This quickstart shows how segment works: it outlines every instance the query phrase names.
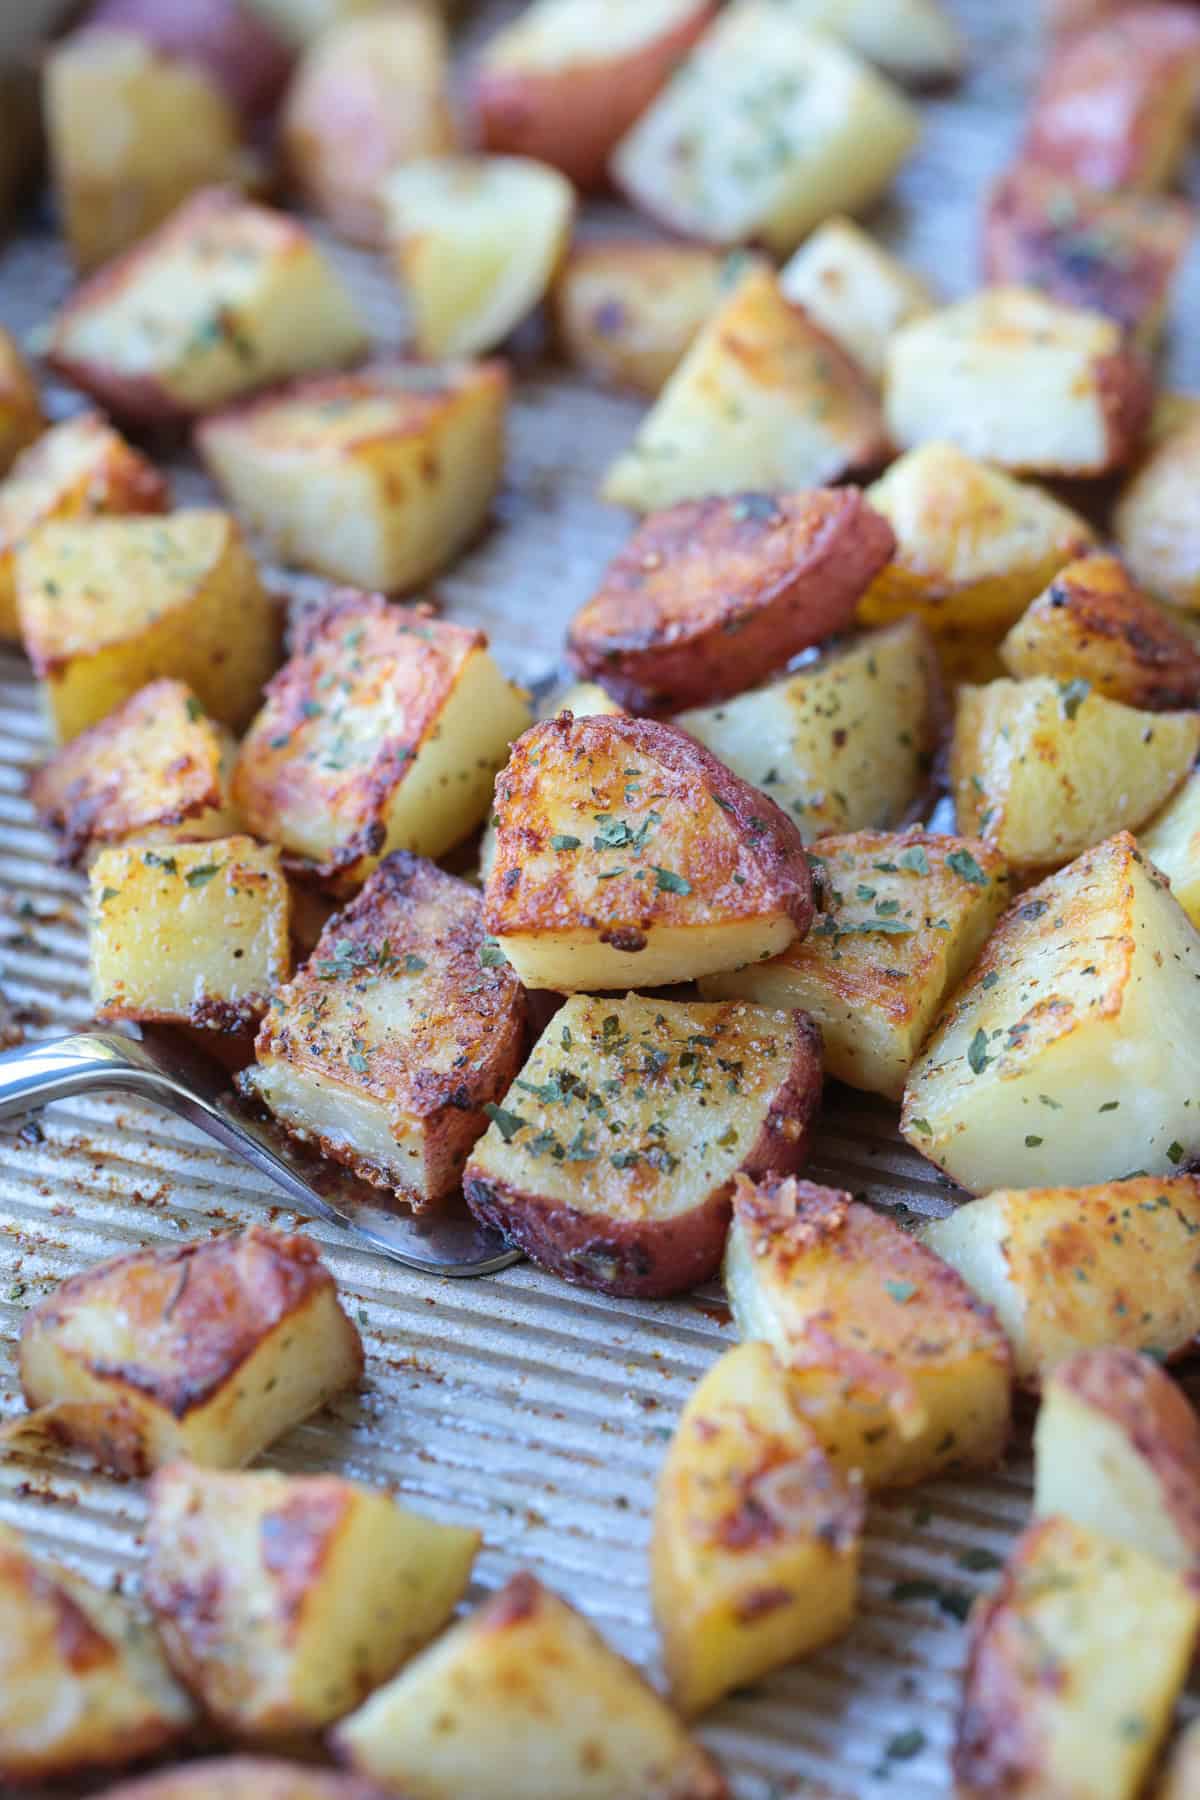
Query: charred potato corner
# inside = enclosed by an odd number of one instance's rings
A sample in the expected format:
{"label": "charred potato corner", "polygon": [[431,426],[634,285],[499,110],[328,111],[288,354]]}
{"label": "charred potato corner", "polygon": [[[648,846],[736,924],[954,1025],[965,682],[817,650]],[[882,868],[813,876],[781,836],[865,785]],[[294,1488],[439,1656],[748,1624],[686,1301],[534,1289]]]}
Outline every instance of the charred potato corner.
{"label": "charred potato corner", "polygon": [[[0,258],[0,1373],[0,1794],[131,1800],[855,1800],[1200,1800],[1200,1388],[1200,395],[1185,384],[1196,211],[1185,180],[1200,115],[1200,8],[1190,0],[1047,0],[1022,122],[1006,57],[1027,9],[959,0],[514,0],[459,18],[448,0],[95,0],[64,13],[24,72],[41,91],[50,204],[18,214]],[[10,1072],[62,1026],[203,1056],[261,1152],[253,1180],[125,1094],[9,1124]],[[326,1199],[310,1224],[268,1180],[268,1143]],[[979,179],[976,74],[1007,134]]]}

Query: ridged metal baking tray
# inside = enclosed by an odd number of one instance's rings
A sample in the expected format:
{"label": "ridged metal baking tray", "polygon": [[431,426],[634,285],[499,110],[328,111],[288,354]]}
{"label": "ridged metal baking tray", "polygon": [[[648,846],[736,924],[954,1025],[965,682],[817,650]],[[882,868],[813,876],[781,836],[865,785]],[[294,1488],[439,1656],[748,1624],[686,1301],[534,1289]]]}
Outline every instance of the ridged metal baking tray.
{"label": "ridged metal baking tray", "polygon": [[[311,1229],[362,1328],[368,1351],[367,1386],[277,1444],[269,1459],[288,1470],[333,1469],[392,1486],[413,1505],[484,1532],[475,1597],[526,1566],[578,1603],[622,1650],[653,1671],[656,1647],[647,1603],[646,1550],[655,1474],[680,1403],[733,1333],[716,1289],[670,1304],[633,1304],[574,1291],[526,1264],[476,1284],[424,1281],[316,1226]],[[967,1603],[990,1579],[981,1550],[999,1556],[1028,1511],[1027,1430],[1002,1473],[987,1481],[944,1483],[878,1500],[870,1516],[858,1622],[841,1643],[729,1700],[703,1723],[702,1736],[726,1761],[740,1800],[806,1795],[922,1797],[944,1792]],[[21,1410],[13,1350],[23,1311],[63,1277],[138,1244],[168,1242],[268,1216],[287,1228],[299,1222],[252,1176],[164,1114],[120,1100],[68,1103],[0,1138],[0,1417]],[[638,403],[575,383],[531,344],[517,349],[510,466],[489,534],[436,589],[448,615],[483,625],[512,674],[535,679],[554,666],[566,621],[629,526],[594,497],[598,476],[637,422]],[[1035,0],[952,0],[971,38],[971,73],[959,89],[924,100],[924,141],[875,224],[949,296],[975,286],[982,188],[1012,152],[1037,59]],[[37,1038],[88,1016],[80,882],[60,868],[24,797],[27,775],[46,750],[33,687],[22,658],[0,655],[0,982]],[[67,1458],[15,1453],[0,1458],[0,1518],[99,1580],[136,1588],[144,1500],[138,1485],[98,1477]],[[949,1188],[895,1136],[893,1108],[833,1088],[809,1173],[886,1205],[930,1214],[951,1205]],[[70,285],[69,270],[48,224],[34,224],[0,254],[0,322],[28,338]],[[339,250],[382,345],[399,341],[401,304],[377,261]],[[1172,354],[1171,378],[1200,385],[1200,347],[1181,328],[1200,297],[1200,269],[1185,280]],[[205,481],[179,444],[162,445],[181,503],[205,495]],[[621,223],[613,207],[587,221],[599,231]],[[78,401],[51,387],[51,407],[66,412]],[[301,604],[321,583],[286,582]]]}

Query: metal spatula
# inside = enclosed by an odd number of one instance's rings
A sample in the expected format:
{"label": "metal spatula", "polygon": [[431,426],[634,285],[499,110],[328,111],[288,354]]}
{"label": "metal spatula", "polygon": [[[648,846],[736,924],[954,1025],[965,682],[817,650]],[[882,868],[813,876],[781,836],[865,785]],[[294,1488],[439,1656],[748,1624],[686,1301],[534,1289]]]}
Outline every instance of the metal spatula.
{"label": "metal spatula", "polygon": [[381,1192],[332,1165],[303,1157],[270,1125],[255,1118],[234,1100],[227,1073],[166,1031],[143,1027],[137,1040],[102,1026],[0,1054],[0,1121],[90,1090],[120,1090],[159,1104],[176,1113],[277,1184],[301,1213],[339,1226],[375,1250],[415,1270],[446,1277],[473,1277],[496,1272],[521,1259],[499,1234],[477,1224],[461,1204],[420,1216],[385,1206]]}

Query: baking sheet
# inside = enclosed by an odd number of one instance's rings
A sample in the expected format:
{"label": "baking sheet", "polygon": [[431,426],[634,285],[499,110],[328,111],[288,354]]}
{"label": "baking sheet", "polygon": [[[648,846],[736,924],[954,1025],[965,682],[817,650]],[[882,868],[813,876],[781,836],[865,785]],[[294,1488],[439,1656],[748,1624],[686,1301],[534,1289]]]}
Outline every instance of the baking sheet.
{"label": "baking sheet", "polygon": [[[485,1534],[472,1599],[527,1566],[583,1608],[622,1651],[655,1669],[645,1558],[655,1474],[679,1407],[695,1380],[734,1336],[716,1288],[670,1304],[620,1302],[570,1289],[526,1264],[477,1284],[428,1281],[296,1218],[260,1180],[165,1114],[118,1099],[63,1103],[19,1131],[0,1128],[0,1417],[21,1411],[13,1350],[23,1311],[64,1277],[112,1254],[264,1218],[311,1230],[362,1328],[368,1352],[367,1386],[275,1445],[268,1460],[290,1471],[331,1469],[392,1486],[408,1502]],[[925,1796],[944,1792],[967,1602],[990,1578],[980,1551],[1001,1555],[1029,1506],[1027,1429],[1002,1473],[985,1482],[942,1483],[875,1502],[865,1544],[860,1617],[842,1642],[730,1700],[706,1719],[700,1735],[725,1759],[740,1800],[815,1794]],[[509,470],[491,530],[436,590],[449,616],[484,625],[510,673],[534,679],[554,663],[566,621],[628,530],[628,520],[594,498],[599,473],[632,434],[640,404],[584,386],[545,362],[534,339],[519,348]],[[972,73],[961,89],[926,100],[924,142],[874,224],[950,296],[972,287],[981,188],[1011,154],[1037,53],[1033,3],[957,0],[972,43]],[[28,772],[46,748],[24,659],[0,655],[0,983],[25,1016],[30,1037],[44,1036],[87,1018],[81,885],[60,868],[23,795]],[[97,1579],[135,1589],[144,1503],[138,1485],[95,1476],[68,1457],[12,1453],[0,1459],[0,1518]],[[929,1214],[950,1206],[949,1187],[895,1136],[894,1108],[833,1088],[809,1173],[878,1202]],[[36,223],[0,256],[0,322],[27,337],[69,286],[69,271],[48,227]],[[377,261],[338,249],[382,345],[400,340],[400,302]],[[1200,295],[1195,259],[1184,286],[1170,368],[1174,381],[1200,385],[1200,348],[1181,329]],[[176,444],[163,447],[182,503],[210,492]],[[616,208],[596,208],[587,230],[626,226]],[[288,582],[299,603],[323,591],[320,582]],[[52,387],[55,412],[79,402]]]}

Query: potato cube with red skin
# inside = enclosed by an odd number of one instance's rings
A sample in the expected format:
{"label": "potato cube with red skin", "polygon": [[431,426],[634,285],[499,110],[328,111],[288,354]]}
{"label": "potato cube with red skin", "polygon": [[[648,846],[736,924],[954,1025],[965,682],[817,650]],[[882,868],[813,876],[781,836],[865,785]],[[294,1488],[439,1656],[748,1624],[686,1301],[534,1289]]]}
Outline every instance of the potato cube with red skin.
{"label": "potato cube with red skin", "polygon": [[308,372],[341,366],[362,356],[368,341],[348,292],[301,222],[221,188],[206,188],[193,195],[152,233],[84,282],[52,319],[47,360],[54,369],[122,417],[144,424],[179,421],[216,409],[257,388]]}
{"label": "potato cube with red skin", "polygon": [[332,1475],[291,1476],[269,1470],[229,1473],[177,1461],[158,1471],[150,1482],[145,1591],[172,1667],[224,1731],[259,1738],[320,1730],[359,1704],[445,1625],[465,1591],[480,1540],[478,1532],[437,1522],[399,1506],[388,1493]]}
{"label": "potato cube with red skin", "polygon": [[609,154],[671,76],[680,59],[702,35],[716,13],[713,0],[600,0],[535,0],[487,42],[474,70],[470,97],[486,149],[531,157],[558,168],[581,190],[603,185]]}
{"label": "potato cube with red skin", "polygon": [[258,1756],[211,1757],[149,1774],[105,1791],[102,1800],[211,1800],[218,1792],[223,1800],[389,1800],[383,1790],[346,1773]]}
{"label": "potato cube with red skin", "polygon": [[808,929],[812,916],[811,874],[798,831],[773,802],[740,780],[697,742],[671,725],[616,715],[579,717],[565,712],[523,734],[496,783],[494,810],[497,844],[484,896],[484,921],[525,986],[564,992],[669,985],[775,953]]}
{"label": "potato cube with red skin", "polygon": [[732,1800],[716,1763],[636,1669],[613,1651],[582,1616],[528,1573],[521,1572],[371,1699],[334,1733],[334,1751],[356,1769],[417,1800],[513,1800],[633,1800]]}
{"label": "potato cube with red skin", "polygon": [[505,1093],[520,1063],[525,1019],[524,996],[510,968],[486,956],[478,890],[405,852],[394,852],[378,867],[355,902],[327,924],[308,963],[280,994],[256,1041],[257,1064],[238,1079],[243,1092],[267,1106],[285,1129],[371,1182],[390,1188],[417,1209],[440,1200],[457,1186],[466,1157],[486,1126],[487,1109]]}
{"label": "potato cube with red skin", "polygon": [[345,236],[368,245],[383,244],[385,218],[377,190],[382,177],[404,160],[451,150],[457,141],[447,86],[448,49],[444,24],[435,11],[401,5],[335,25],[309,48],[296,71],[282,115],[282,139],[292,178],[307,202]]}
{"label": "potato cube with red skin", "polygon": [[27,1311],[22,1322],[19,1362],[22,1390],[35,1424],[52,1438],[90,1451],[102,1465],[137,1476],[180,1457],[210,1467],[238,1467],[362,1376],[363,1352],[358,1332],[339,1302],[337,1289],[310,1239],[256,1227],[189,1244],[136,1250],[75,1274]]}
{"label": "potato cube with red skin", "polygon": [[1051,54],[1032,107],[1022,150],[1024,158],[1097,190],[1151,192],[1169,185],[1188,146],[1200,72],[1200,14],[1177,4],[1139,4],[1066,40]]}
{"label": "potato cube with red skin", "polygon": [[529,718],[528,698],[502,675],[481,632],[437,619],[428,608],[389,606],[383,596],[346,591],[312,613],[303,624],[295,653],[266,689],[266,701],[242,743],[233,783],[234,801],[252,831],[283,846],[292,871],[344,892],[354,890],[389,851],[399,848],[437,857],[469,834],[486,816],[495,775]]}
{"label": "potato cube with red skin", "polygon": [[997,1318],[950,1266],[883,1214],[844,1192],[789,1179],[738,1183],[723,1275],[736,1323],[744,1338],[766,1340],[791,1376],[796,1402],[836,1467],[859,1472],[870,1488],[903,1486],[948,1473],[992,1468],[1002,1458],[1010,1430],[1012,1361],[1008,1340]]}
{"label": "potato cube with red skin", "polygon": [[19,639],[14,570],[16,552],[26,537],[44,523],[85,515],[160,514],[169,508],[169,491],[166,481],[142,454],[131,447],[98,413],[80,413],[50,428],[19,456],[0,488],[0,639]]}
{"label": "potato cube with red skin", "polygon": [[890,526],[867,505],[858,489],[842,488],[787,494],[754,493],[684,502],[646,519],[607,569],[593,598],[576,614],[568,630],[567,657],[578,674],[598,680],[624,708],[638,713],[669,712],[720,700],[754,686],[802,650],[851,626],[858,599],[891,557],[896,544]]}
{"label": "potato cube with red skin", "polygon": [[89,11],[87,25],[133,32],[159,52],[205,70],[248,122],[272,111],[288,79],[292,58],[288,44],[248,0],[125,0],[99,0]]}
{"label": "potato cube with red skin", "polygon": [[1106,314],[1145,348],[1151,350],[1160,335],[1175,283],[1196,231],[1195,211],[1183,201],[1155,196],[1101,193],[1054,171],[1027,162],[1013,166],[991,190],[984,221],[984,273],[989,284],[1033,287],[1064,304]]}
{"label": "potato cube with red skin", "polygon": [[1141,1553],[1055,1515],[1036,1522],[1018,1539],[995,1589],[972,1611],[966,1670],[952,1763],[957,1793],[965,1800],[1036,1800],[1051,1795],[1087,1800],[1136,1800],[1169,1728],[1175,1702],[1187,1676],[1200,1620],[1200,1601],[1185,1578]]}
{"label": "potato cube with red skin", "polygon": [[219,486],[279,558],[339,581],[392,593],[416,588],[454,558],[479,533],[502,474],[509,384],[504,364],[493,361],[437,368],[403,362],[375,363],[348,374],[306,379],[207,418],[196,431],[197,448]]}
{"label": "potato cube with red skin", "polygon": [[10,332],[0,329],[0,476],[6,475],[20,453],[40,436],[46,423],[35,378]]}
{"label": "potato cube with red skin", "polygon": [[573,995],[547,1025],[501,1107],[491,1109],[492,1126],[475,1147],[464,1175],[464,1193],[473,1212],[566,1280],[615,1295],[662,1298],[708,1280],[718,1266],[728,1226],[733,1181],[738,1172],[783,1173],[801,1166],[821,1093],[819,1035],[808,1018],[744,1004],[659,1001],[631,994],[623,997]]}
{"label": "potato cube with red skin", "polygon": [[739,262],[701,245],[607,238],[574,245],[552,289],[551,300],[559,346],[568,361],[598,380],[657,395],[722,297]]}

